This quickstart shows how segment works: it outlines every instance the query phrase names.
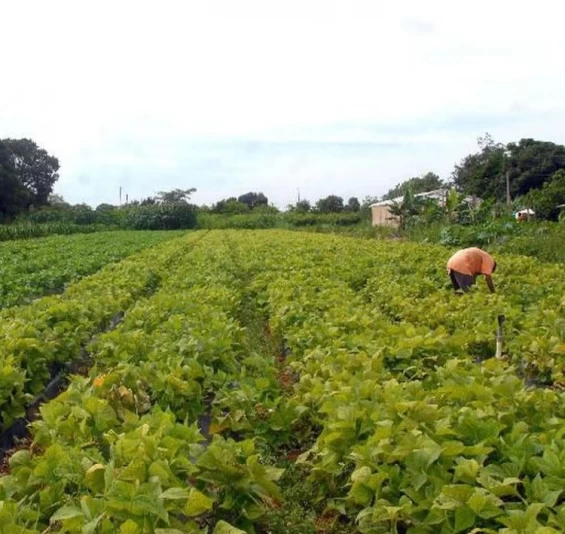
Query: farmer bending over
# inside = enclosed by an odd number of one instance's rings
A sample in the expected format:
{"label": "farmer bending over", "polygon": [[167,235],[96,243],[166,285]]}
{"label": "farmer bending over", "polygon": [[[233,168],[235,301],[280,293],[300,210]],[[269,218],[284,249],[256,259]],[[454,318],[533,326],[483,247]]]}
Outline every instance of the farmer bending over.
{"label": "farmer bending over", "polygon": [[491,275],[496,270],[496,263],[490,255],[478,248],[468,248],[457,251],[450,259],[447,264],[447,269],[455,291],[460,289],[466,293],[475,282],[477,276],[481,274],[485,276],[486,283],[491,293],[494,293],[494,286]]}

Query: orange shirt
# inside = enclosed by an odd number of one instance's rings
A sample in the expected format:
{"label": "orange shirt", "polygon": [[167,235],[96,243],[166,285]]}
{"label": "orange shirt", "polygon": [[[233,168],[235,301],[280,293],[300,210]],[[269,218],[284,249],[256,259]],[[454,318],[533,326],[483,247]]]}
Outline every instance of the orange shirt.
{"label": "orange shirt", "polygon": [[472,248],[462,249],[455,253],[449,260],[447,264],[448,270],[452,270],[464,274],[474,276],[481,274],[489,276],[492,275],[495,263],[493,258],[489,254],[478,248]]}

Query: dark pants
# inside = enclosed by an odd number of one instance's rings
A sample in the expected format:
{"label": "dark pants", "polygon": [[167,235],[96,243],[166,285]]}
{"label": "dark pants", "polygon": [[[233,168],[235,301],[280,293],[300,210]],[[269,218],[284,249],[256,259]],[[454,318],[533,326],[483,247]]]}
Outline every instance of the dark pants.
{"label": "dark pants", "polygon": [[453,286],[456,291],[460,289],[465,292],[469,290],[471,286],[475,284],[476,277],[469,275],[460,273],[456,271],[450,270],[449,275]]}

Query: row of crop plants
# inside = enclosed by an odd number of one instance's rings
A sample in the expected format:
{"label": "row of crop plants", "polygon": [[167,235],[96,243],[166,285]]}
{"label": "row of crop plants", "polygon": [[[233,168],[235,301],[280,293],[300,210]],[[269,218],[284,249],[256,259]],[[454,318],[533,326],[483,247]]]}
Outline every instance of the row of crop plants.
{"label": "row of crop plants", "polygon": [[48,529],[70,532],[163,532],[208,532],[209,527],[217,534],[242,532],[231,524],[250,529],[279,494],[275,483],[282,471],[262,465],[253,440],[236,440],[220,437],[213,425],[203,437],[196,422],[209,420],[215,392],[225,386],[235,388],[234,378],[243,368],[256,366],[258,358],[248,355],[244,330],[236,319],[243,295],[239,271],[230,264],[229,245],[218,235],[207,237],[177,259],[155,294],[138,300],[117,328],[98,337],[88,348],[95,364],[90,378],[76,377],[65,393],[41,408],[41,418],[33,424],[33,447],[16,453],[10,458],[10,474],[0,479],[3,506],[0,512],[0,523],[26,533],[39,533]]}
{"label": "row of crop plants", "polygon": [[171,267],[179,262],[183,252],[191,247],[191,241],[200,237],[193,234],[186,238],[170,241],[141,252],[118,263],[110,264],[97,273],[70,286],[63,294],[40,299],[27,306],[9,308],[0,312],[0,429],[5,430],[19,417],[24,416],[25,408],[35,395],[39,394],[56,371],[66,363],[79,357],[82,348],[91,338],[109,325],[111,321],[130,307],[142,296],[153,291],[168,274]]}
{"label": "row of crop plants", "polygon": [[[441,279],[436,250],[416,245],[361,245],[357,240],[275,233],[236,237],[247,261],[265,265],[254,281],[258,299],[262,299],[274,334],[285,338],[290,354],[289,364],[297,379],[290,393],[265,405],[266,411],[259,413],[239,401],[238,393],[225,392],[225,404],[245,410],[249,436],[255,428],[285,425],[277,434],[288,437],[287,444],[307,444],[298,462],[308,467],[315,501],[323,501],[337,513],[357,521],[361,532],[494,532],[561,532],[565,527],[565,395],[554,389],[527,386],[518,375],[520,368],[493,358],[496,315],[503,311],[512,319],[508,349],[519,362],[521,348],[530,367],[546,370],[549,357],[556,362],[555,378],[562,378],[563,361],[558,358],[565,338],[558,319],[563,316],[563,272],[522,258],[501,258],[500,294],[491,297],[481,290],[464,298],[450,294]],[[512,281],[510,272],[520,266],[519,281]],[[262,395],[259,388],[246,394],[252,398]]]}
{"label": "row of crop plants", "polygon": [[[442,249],[412,244],[382,244],[337,237],[276,232],[213,232],[170,261],[157,292],[133,305],[118,328],[99,337],[88,349],[96,363],[90,378],[76,378],[66,393],[42,408],[42,418],[34,424],[33,449],[12,455],[10,475],[0,479],[0,525],[35,533],[47,530],[72,532],[239,532],[286,532],[269,529],[282,497],[275,483],[282,471],[267,467],[261,459],[265,449],[277,456],[300,448],[297,464],[308,474],[308,506],[325,508],[324,518],[334,522],[333,532],[343,532],[355,522],[362,533],[395,532],[559,532],[565,529],[565,395],[552,388],[528,387],[519,375],[525,368],[492,358],[496,314],[506,313],[509,327],[508,358],[519,363],[523,343],[527,363],[538,372],[548,370],[548,356],[558,365],[563,339],[559,321],[562,305],[563,277],[561,271],[511,257],[500,257],[499,294],[491,296],[481,289],[463,298],[449,292]],[[265,320],[264,338],[284,342],[279,359],[253,347],[253,322]],[[508,274],[520,265],[520,284]],[[558,369],[549,374],[555,382],[561,375]]]}
{"label": "row of crop plants", "polygon": [[174,232],[149,232],[117,231],[92,234],[65,236],[54,236],[35,240],[0,243],[0,308],[25,304],[44,295],[61,292],[68,285],[85,276],[92,274],[109,263],[116,262],[136,252],[181,235]]}

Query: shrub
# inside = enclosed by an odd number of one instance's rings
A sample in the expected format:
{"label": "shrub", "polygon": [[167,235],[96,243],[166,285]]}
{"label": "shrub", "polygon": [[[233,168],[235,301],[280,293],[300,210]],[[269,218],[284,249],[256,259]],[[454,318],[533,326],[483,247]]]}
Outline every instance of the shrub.
{"label": "shrub", "polygon": [[125,214],[121,225],[126,228],[138,230],[163,230],[186,229],[195,228],[197,223],[196,206],[181,202],[176,203],[165,203],[152,205],[138,206],[124,209]]}

